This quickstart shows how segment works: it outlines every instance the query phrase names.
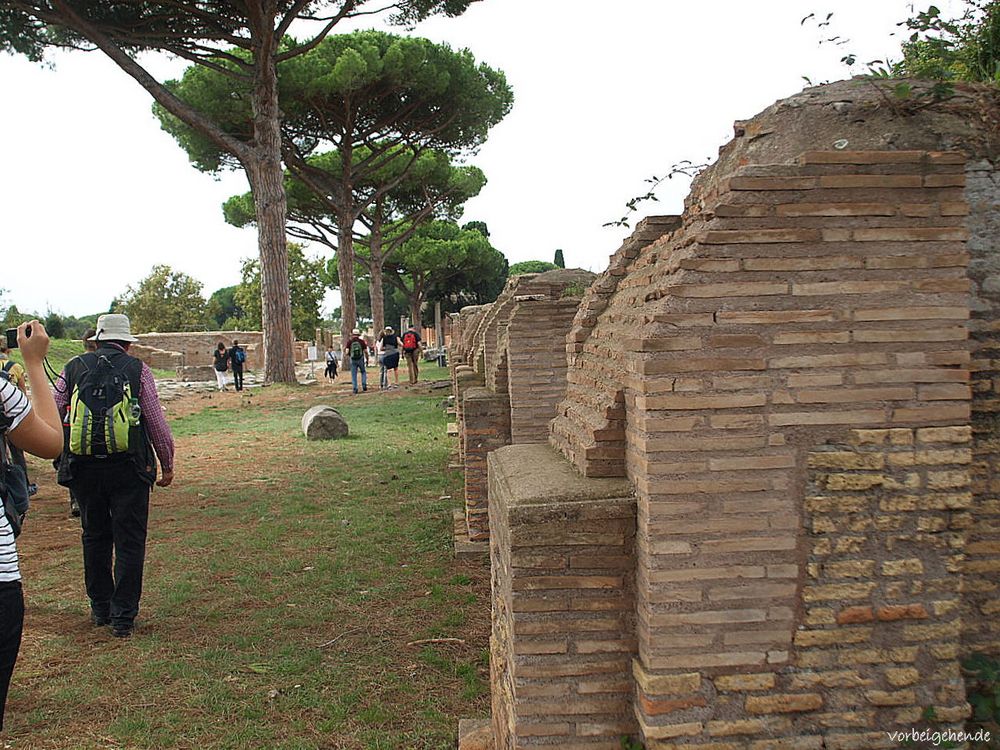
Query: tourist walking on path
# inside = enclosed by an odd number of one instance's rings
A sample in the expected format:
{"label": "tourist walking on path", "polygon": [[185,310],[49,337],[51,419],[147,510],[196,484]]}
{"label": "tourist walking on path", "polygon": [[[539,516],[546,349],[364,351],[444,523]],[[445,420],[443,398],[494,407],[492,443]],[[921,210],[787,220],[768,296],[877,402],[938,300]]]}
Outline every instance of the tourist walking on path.
{"label": "tourist walking on path", "polygon": [[380,331],[376,339],[375,348],[375,354],[380,370],[380,381],[379,386],[380,390],[386,390],[388,387],[387,373],[384,360],[384,352],[383,347],[384,331]]}
{"label": "tourist walking on path", "polygon": [[[25,372],[23,367],[18,363],[10,358],[10,352],[6,344],[6,339],[2,338],[0,342],[0,378],[9,381],[26,394]],[[26,482],[28,482],[28,495],[34,495],[37,491],[37,485],[30,482],[24,452],[12,444],[9,448],[11,460],[23,470]]]}
{"label": "tourist walking on path", "polygon": [[402,350],[407,362],[409,382],[412,386],[417,383],[419,371],[419,359],[422,349],[421,336],[417,330],[415,324],[411,324],[408,329],[402,336]]}
{"label": "tourist walking on path", "polygon": [[367,342],[360,336],[360,330],[355,328],[352,332],[352,336],[348,341],[344,350],[345,356],[349,358],[353,393],[358,394],[358,374],[360,370],[362,390],[367,392],[367,376],[366,367],[369,348]]}
{"label": "tourist walking on path", "polygon": [[[50,389],[45,384],[43,361],[49,346],[49,340],[43,325],[35,319],[18,327],[18,345],[21,350],[30,381],[36,384],[31,399],[12,382],[0,378],[0,433],[3,443],[0,447],[5,461],[7,448],[15,446],[42,458],[53,459],[59,454],[63,440],[58,410]],[[2,730],[7,693],[21,643],[24,615],[24,602],[12,517],[16,525],[22,519],[12,507],[9,519],[6,506],[13,503],[13,498],[2,480],[7,475],[4,471],[0,481],[0,492],[5,503],[5,512],[0,513],[0,617],[0,730]]]}
{"label": "tourist walking on path", "polygon": [[[129,346],[138,339],[131,334],[128,316],[108,313],[99,317],[95,337],[98,351],[81,355],[68,362],[56,383],[56,402],[61,412],[69,407],[64,446],[58,472],[58,483],[73,489],[80,503],[85,585],[90,602],[92,622],[99,627],[110,624],[115,637],[129,637],[133,632],[141,594],[151,485],[170,486],[174,476],[174,443],[157,395],[154,378],[148,365],[128,354]],[[157,457],[162,473],[157,482]]]}
{"label": "tourist walking on path", "polygon": [[326,358],[326,364],[325,377],[336,380],[338,368],[337,363],[337,356],[332,347],[327,349],[325,356]]}
{"label": "tourist walking on path", "polygon": [[[399,338],[395,333],[393,327],[386,327],[383,332],[381,341],[382,345],[383,358],[381,363],[383,367],[385,384],[384,388],[399,388],[399,382]],[[389,376],[390,372],[394,378],[394,385],[389,385]]]}
{"label": "tourist walking on path", "polygon": [[225,391],[227,382],[226,376],[226,372],[228,368],[228,353],[223,342],[219,342],[217,348],[213,353],[214,359],[214,368],[217,380],[217,386],[219,391]]}
{"label": "tourist walking on path", "polygon": [[232,369],[234,381],[235,391],[243,391],[243,386],[244,364],[246,360],[246,350],[239,346],[238,340],[234,340],[233,345],[226,354]]}

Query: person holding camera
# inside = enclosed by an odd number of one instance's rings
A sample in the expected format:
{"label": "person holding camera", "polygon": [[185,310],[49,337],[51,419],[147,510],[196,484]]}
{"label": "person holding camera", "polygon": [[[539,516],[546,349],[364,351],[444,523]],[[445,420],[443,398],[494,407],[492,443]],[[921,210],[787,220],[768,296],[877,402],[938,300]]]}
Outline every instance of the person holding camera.
{"label": "person holding camera", "polygon": [[[22,366],[10,358],[10,348],[16,348],[16,340],[11,342],[15,347],[7,346],[7,341],[3,339],[0,343],[0,377],[15,383],[20,390],[26,393],[25,372]],[[37,491],[37,485],[29,481],[27,465],[23,451],[13,446],[9,446],[12,460],[16,464],[21,467],[25,474],[25,478],[28,483],[28,495],[34,495]],[[16,329],[9,329],[16,332]]]}
{"label": "person holding camera", "polygon": [[[8,447],[13,446],[42,458],[53,459],[59,455],[63,444],[63,431],[53,394],[46,384],[43,362],[49,348],[49,340],[43,325],[35,319],[18,327],[16,341],[22,352],[29,383],[33,386],[31,399],[13,383],[0,378],[0,431],[4,462],[8,461]],[[0,731],[2,727],[8,689],[20,647],[24,615],[24,603],[14,530],[7,513],[6,469],[0,485],[6,511],[0,515],[0,611],[3,615],[0,619]]]}

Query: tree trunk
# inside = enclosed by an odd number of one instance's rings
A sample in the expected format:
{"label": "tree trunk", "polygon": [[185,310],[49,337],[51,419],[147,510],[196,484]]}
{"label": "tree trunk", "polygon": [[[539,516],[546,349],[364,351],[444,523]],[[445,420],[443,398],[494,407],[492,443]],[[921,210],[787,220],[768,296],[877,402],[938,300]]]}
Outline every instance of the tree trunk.
{"label": "tree trunk", "polygon": [[409,300],[410,306],[411,324],[415,326],[419,331],[422,327],[421,310],[424,304],[422,284],[414,280],[414,288]]}
{"label": "tree trunk", "polygon": [[276,69],[269,55],[266,60],[259,60],[252,99],[255,134],[255,147],[244,163],[254,200],[259,235],[258,242],[260,259],[264,370],[265,382],[296,382],[294,357],[286,231],[286,200],[281,154],[281,140]]}
{"label": "tree trunk", "polygon": [[[370,258],[369,265],[370,281],[369,290],[374,332],[376,336],[385,328],[384,307],[383,268],[385,259],[382,253],[382,240],[381,223],[376,219],[371,229],[369,251]],[[377,206],[376,216],[381,216],[381,206]]]}
{"label": "tree trunk", "polygon": [[[341,349],[346,347],[356,325],[357,315],[355,289],[355,257],[353,243],[353,232],[356,219],[355,204],[353,193],[353,146],[348,138],[340,147],[342,171],[341,182],[340,209],[337,216],[338,232],[338,271],[340,283],[342,319],[341,331],[342,335]],[[344,129],[346,134],[351,124],[347,124]]]}
{"label": "tree trunk", "polygon": [[384,293],[382,259],[377,261],[373,259],[370,265],[370,294],[373,322],[373,327],[376,335],[385,328],[384,307]]}
{"label": "tree trunk", "polygon": [[356,325],[355,270],[355,263],[353,243],[353,227],[354,219],[353,214],[344,210],[338,218],[338,248],[337,252],[340,287],[342,320],[341,331],[342,336],[341,349],[345,348],[353,330]]}

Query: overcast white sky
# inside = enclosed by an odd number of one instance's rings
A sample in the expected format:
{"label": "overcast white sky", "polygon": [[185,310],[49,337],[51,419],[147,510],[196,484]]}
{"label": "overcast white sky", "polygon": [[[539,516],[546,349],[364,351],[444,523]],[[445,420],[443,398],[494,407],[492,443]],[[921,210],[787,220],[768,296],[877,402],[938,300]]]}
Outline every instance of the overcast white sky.
{"label": "overcast white sky", "polygon": [[[732,133],[732,124],[803,88],[803,75],[819,82],[848,76],[839,59],[847,49],[866,59],[899,56],[895,23],[911,13],[905,0],[772,0],[763,4],[736,0],[616,0],[483,0],[458,19],[431,19],[412,33],[472,50],[477,58],[505,72],[516,96],[513,110],[471,162],[483,168],[490,183],[468,206],[463,220],[485,220],[494,243],[510,260],[551,259],[555,248],[563,247],[567,264],[601,272],[628,230],[602,228],[603,223],[620,216],[626,199],[643,192],[643,179],[685,159],[697,161],[713,156]],[[206,294],[239,281],[240,259],[256,254],[256,233],[228,226],[219,207],[228,196],[248,189],[240,172],[216,178],[196,171],[151,114],[151,98],[130,78],[97,52],[53,55],[54,70],[0,54],[0,242],[4,263],[0,286],[20,309],[80,315],[100,311],[159,262],[200,279]],[[848,46],[818,45],[821,34],[814,25],[800,26],[803,15],[834,11],[832,32],[852,39]],[[660,189],[661,203],[648,205],[644,213],[678,213],[689,182],[675,179]],[[146,58],[157,75],[176,75],[183,68],[175,62]]]}

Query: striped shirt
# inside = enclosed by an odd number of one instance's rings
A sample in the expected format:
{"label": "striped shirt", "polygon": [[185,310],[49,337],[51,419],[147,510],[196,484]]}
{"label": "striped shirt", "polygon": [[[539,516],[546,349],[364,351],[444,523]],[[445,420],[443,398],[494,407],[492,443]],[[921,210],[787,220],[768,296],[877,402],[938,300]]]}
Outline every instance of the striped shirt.
{"label": "striped shirt", "polygon": [[[18,426],[32,407],[26,396],[12,383],[0,378],[0,433],[5,434]],[[13,533],[5,514],[0,513],[0,582],[20,581],[17,552]],[[0,450],[6,450],[6,446],[0,446]]]}

